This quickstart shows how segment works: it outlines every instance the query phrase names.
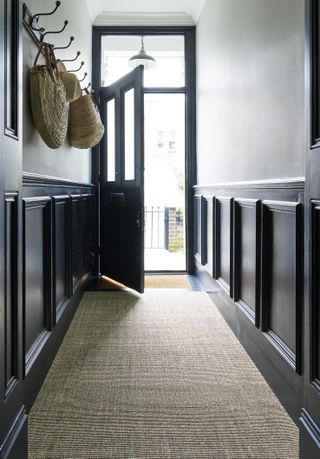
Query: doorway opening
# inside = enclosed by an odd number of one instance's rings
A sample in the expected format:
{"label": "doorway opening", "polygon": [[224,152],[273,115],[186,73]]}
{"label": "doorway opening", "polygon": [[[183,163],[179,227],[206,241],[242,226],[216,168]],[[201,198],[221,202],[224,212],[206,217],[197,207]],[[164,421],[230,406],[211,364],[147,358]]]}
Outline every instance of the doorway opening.
{"label": "doorway opening", "polygon": [[185,234],[185,94],[157,94],[146,94],[144,98],[145,122],[145,253],[145,271],[149,272],[170,271],[186,271]]}
{"label": "doorway opening", "polygon": [[[186,271],[185,181],[185,55],[184,35],[155,36],[143,35],[145,49],[155,60],[155,66],[151,69],[145,69],[144,74],[144,209],[144,268],[146,272],[169,272]],[[112,85],[129,71],[129,59],[140,47],[140,35],[126,36],[110,35],[102,38],[101,81],[102,86]]]}
{"label": "doorway opening", "polygon": [[[97,159],[93,158],[93,180],[99,182],[99,201],[100,222],[107,221],[116,206],[127,208],[135,186],[141,197],[141,207],[132,220],[141,231],[143,244],[138,243],[141,250],[135,266],[142,273],[193,273],[194,266],[193,247],[193,187],[196,175],[195,156],[195,27],[115,27],[94,27],[93,87],[100,96],[100,105],[106,121],[107,131],[111,129],[116,134],[106,135],[97,152]],[[136,148],[140,138],[135,137],[135,175],[129,184],[125,176],[127,143],[127,120],[125,95],[129,87],[123,86],[130,71],[130,60],[137,54],[143,41],[145,50],[156,62],[155,67],[142,69],[142,103],[135,98],[135,104],[141,105],[144,112],[143,120],[142,149]],[[128,224],[118,230],[123,223],[119,215],[111,238],[106,228],[100,223],[99,253],[100,267],[102,258],[109,261],[99,273],[112,277],[116,270],[119,259],[115,255],[111,264],[105,245],[115,253],[113,239],[122,239],[127,242],[120,244],[123,253],[120,259],[126,259],[125,252],[135,245],[138,234],[129,238]],[[119,102],[114,109],[109,107],[112,93],[108,88],[114,91],[114,96]],[[108,171],[115,169],[114,184],[110,183]],[[112,159],[123,158],[113,165],[111,156],[113,149],[119,153]],[[124,283],[126,277],[119,270],[117,280]],[[115,150],[107,143],[115,137]],[[115,190],[103,193],[111,185]],[[101,174],[101,164],[106,164],[106,168]],[[112,121],[113,111],[115,116],[113,126]],[[135,179],[141,175],[141,182]],[[103,239],[100,234],[109,236]],[[132,268],[135,262],[132,258]]]}

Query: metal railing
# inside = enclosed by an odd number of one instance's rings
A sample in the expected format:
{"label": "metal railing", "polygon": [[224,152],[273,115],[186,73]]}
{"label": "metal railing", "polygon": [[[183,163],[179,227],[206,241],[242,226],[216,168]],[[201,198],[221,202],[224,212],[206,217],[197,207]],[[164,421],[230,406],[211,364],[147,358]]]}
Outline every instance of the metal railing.
{"label": "metal railing", "polygon": [[145,249],[168,249],[168,208],[164,207],[156,206],[151,206],[149,207],[145,207],[144,211],[145,225]]}

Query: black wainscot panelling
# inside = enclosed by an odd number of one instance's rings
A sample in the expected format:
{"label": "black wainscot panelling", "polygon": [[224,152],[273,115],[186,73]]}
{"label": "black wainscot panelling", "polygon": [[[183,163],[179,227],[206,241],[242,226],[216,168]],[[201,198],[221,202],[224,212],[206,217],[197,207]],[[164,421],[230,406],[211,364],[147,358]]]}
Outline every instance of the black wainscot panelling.
{"label": "black wainscot panelling", "polygon": [[194,229],[195,227],[194,234],[194,254],[196,259],[201,263],[201,196],[196,195],[194,198]]}
{"label": "black wainscot panelling", "polygon": [[319,459],[320,455],[320,429],[306,409],[303,409],[299,420],[300,422],[300,457],[304,459]]}
{"label": "black wainscot panelling", "polygon": [[81,241],[82,237],[81,230],[81,195],[80,194],[76,195],[71,195],[71,220],[72,224],[71,228],[72,238],[71,250],[72,268],[72,278],[73,294],[77,288],[77,284],[80,279],[81,273]]}
{"label": "black wainscot panelling", "polygon": [[71,229],[72,239],[71,248],[72,270],[72,277],[73,293],[76,289],[79,281],[85,272],[87,272],[91,263],[92,238],[93,232],[92,226],[87,223],[91,221],[93,213],[93,196],[90,194],[85,194],[83,195],[77,194],[75,195],[71,195]]}
{"label": "black wainscot panelling", "polygon": [[219,196],[215,198],[215,276],[221,286],[232,296],[232,246],[231,242],[232,228],[232,198]]}
{"label": "black wainscot panelling", "polygon": [[303,263],[303,252],[302,248],[303,238],[301,212],[301,205],[297,203],[276,201],[263,201],[262,206],[262,280],[261,295],[262,317],[262,329],[273,344],[286,360],[297,372],[301,372],[301,329],[302,307]]}
{"label": "black wainscot panelling", "polygon": [[25,173],[23,179],[24,226],[24,291],[25,367],[24,392],[26,409],[29,411],[54,358],[83,294],[89,278],[93,261],[93,217],[94,187],[89,184],[83,184],[46,176]]}
{"label": "black wainscot panelling", "polygon": [[18,282],[18,254],[17,250],[18,244],[17,236],[18,232],[18,222],[17,205],[18,193],[5,193],[5,338],[4,342],[5,346],[5,397],[7,397],[13,390],[18,380],[18,306],[17,302]]}
{"label": "black wainscot panelling", "polygon": [[19,411],[15,418],[14,422],[11,427],[3,443],[0,447],[0,459],[24,459],[28,457],[27,444],[28,446],[27,429],[27,416],[26,411],[24,405]]}
{"label": "black wainscot panelling", "polygon": [[52,324],[51,289],[51,198],[47,196],[43,197],[31,198],[24,198],[24,324],[25,368],[25,373],[27,374],[49,336]]}
{"label": "black wainscot panelling", "polygon": [[255,199],[245,199],[238,198],[234,200],[234,239],[233,243],[234,251],[234,264],[233,268],[234,290],[234,299],[245,314],[251,320],[259,327],[259,305],[260,295],[259,288],[260,266],[260,201]]}
{"label": "black wainscot panelling", "polygon": [[320,244],[319,240],[320,236],[320,201],[313,200],[311,204],[311,217],[312,221],[311,242],[312,243],[311,248],[312,258],[311,262],[312,270],[312,281],[311,304],[311,318],[312,316],[311,325],[311,360],[310,364],[311,374],[311,381],[315,389],[320,393],[320,313],[319,309],[320,293]]}
{"label": "black wainscot panelling", "polygon": [[196,259],[204,266],[207,262],[207,200],[202,196],[195,196],[194,205],[195,224],[194,239],[194,245],[195,249],[194,251]]}
{"label": "black wainscot panelling", "polygon": [[71,242],[71,214],[70,210],[71,198],[67,195],[62,195],[52,197],[53,203],[53,305],[55,312],[55,321],[58,321],[72,293],[70,276],[71,268],[70,270],[71,256],[70,250]]}
{"label": "black wainscot panelling", "polygon": [[319,311],[320,305],[320,275],[319,264],[320,246],[319,241],[320,231],[320,109],[320,0],[305,0],[304,4],[305,10],[305,92],[304,97],[306,104],[305,116],[306,152],[306,181],[305,204],[305,229],[304,244],[305,248],[304,299],[303,369],[304,385],[303,408],[300,419],[300,459],[314,459],[320,457],[320,342],[319,334],[320,330],[320,315]]}
{"label": "black wainscot panelling", "polygon": [[5,28],[4,32],[5,40],[5,59],[6,63],[5,68],[5,77],[4,81],[5,85],[5,95],[4,99],[5,107],[5,134],[14,139],[18,139],[18,115],[19,111],[18,102],[18,80],[19,76],[18,72],[19,60],[19,49],[18,45],[19,41],[19,26],[18,22],[19,14],[19,0],[5,0]]}
{"label": "black wainscot panelling", "polygon": [[[199,279],[231,328],[296,423],[301,415],[303,386],[301,375],[302,367],[302,342],[303,325],[302,321],[304,257],[303,242],[303,207],[305,184],[304,178],[297,178],[254,182],[228,183],[195,187],[195,201],[197,220],[197,242],[198,252],[203,245],[201,227],[201,196],[213,205],[208,207],[207,220],[212,223],[207,229],[206,240],[213,239],[212,247],[206,257],[213,260],[211,273],[210,265],[201,265],[199,256],[195,256],[196,273]],[[315,225],[320,225],[320,218],[314,217]],[[315,258],[320,260],[320,248]],[[319,348],[319,342],[313,344]],[[318,329],[314,334],[318,336]]]}

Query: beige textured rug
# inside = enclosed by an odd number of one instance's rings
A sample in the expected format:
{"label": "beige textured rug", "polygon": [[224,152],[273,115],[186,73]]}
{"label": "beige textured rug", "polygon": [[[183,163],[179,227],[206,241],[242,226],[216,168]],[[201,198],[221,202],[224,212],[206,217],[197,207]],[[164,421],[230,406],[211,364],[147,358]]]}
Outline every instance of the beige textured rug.
{"label": "beige textured rug", "polygon": [[29,419],[29,439],[30,459],[50,458],[137,459],[298,459],[298,431],[260,374],[230,330],[206,293],[183,290],[169,291],[150,291],[141,296],[130,292],[94,292],[86,293],[32,410]]}
{"label": "beige textured rug", "polygon": [[190,287],[187,276],[183,275],[174,275],[171,274],[167,275],[145,275],[145,288],[180,288],[189,289]]}

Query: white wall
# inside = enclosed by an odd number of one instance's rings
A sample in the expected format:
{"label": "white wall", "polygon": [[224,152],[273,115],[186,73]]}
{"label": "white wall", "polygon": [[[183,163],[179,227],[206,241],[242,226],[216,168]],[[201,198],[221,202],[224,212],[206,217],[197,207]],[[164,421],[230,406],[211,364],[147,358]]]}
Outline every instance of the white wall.
{"label": "white wall", "polygon": [[[33,64],[37,49],[25,31],[24,36],[24,117],[23,140],[23,167],[24,171],[53,176],[83,182],[91,182],[91,150],[82,150],[71,147],[67,139],[61,148],[54,150],[48,148],[42,140],[34,127],[30,107],[28,73]],[[62,4],[54,15],[42,18],[40,24],[48,30],[59,30],[66,19],[70,22],[63,33],[56,35],[48,35],[46,40],[58,46],[64,46],[68,44],[71,35],[76,38],[70,48],[66,50],[60,50],[56,52],[56,58],[73,58],[78,50],[82,52],[77,61],[66,65],[70,69],[79,67],[81,60],[85,61],[85,66],[78,74],[81,79],[85,71],[89,73],[85,83],[91,82],[91,74],[92,52],[91,48],[92,38],[92,24],[85,0],[62,0]],[[28,7],[33,13],[51,11],[55,3],[50,0],[28,0]]]}
{"label": "white wall", "polygon": [[207,0],[197,25],[197,151],[198,184],[208,184],[220,182],[303,176],[305,172],[304,135],[304,0]]}

